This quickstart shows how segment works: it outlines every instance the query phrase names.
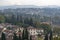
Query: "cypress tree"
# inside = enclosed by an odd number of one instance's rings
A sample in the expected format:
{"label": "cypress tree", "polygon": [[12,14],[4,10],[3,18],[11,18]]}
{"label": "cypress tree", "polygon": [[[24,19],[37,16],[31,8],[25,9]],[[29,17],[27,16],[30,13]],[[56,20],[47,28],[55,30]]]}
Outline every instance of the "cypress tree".
{"label": "cypress tree", "polygon": [[20,33],[18,39],[18,40],[22,40],[21,39]]}
{"label": "cypress tree", "polygon": [[33,20],[34,19],[30,18],[29,25],[33,26]]}
{"label": "cypress tree", "polygon": [[47,35],[46,33],[45,38],[44,40],[48,40],[48,33]]}
{"label": "cypress tree", "polygon": [[13,40],[18,40],[18,36],[17,38],[16,33],[14,33]]}
{"label": "cypress tree", "polygon": [[27,29],[25,29],[25,38],[28,40],[28,36],[29,37]]}
{"label": "cypress tree", "polygon": [[6,40],[5,34],[2,32],[1,39],[2,40]]}
{"label": "cypress tree", "polygon": [[22,40],[24,40],[24,35],[25,37],[24,33],[24,29],[22,35]]}
{"label": "cypress tree", "polygon": [[30,36],[30,40],[32,40],[32,36]]}
{"label": "cypress tree", "polygon": [[22,35],[22,40],[26,40],[24,39],[28,40],[28,32],[26,28],[25,27],[25,31],[24,29]]}
{"label": "cypress tree", "polygon": [[51,30],[49,39],[52,40],[52,32]]}

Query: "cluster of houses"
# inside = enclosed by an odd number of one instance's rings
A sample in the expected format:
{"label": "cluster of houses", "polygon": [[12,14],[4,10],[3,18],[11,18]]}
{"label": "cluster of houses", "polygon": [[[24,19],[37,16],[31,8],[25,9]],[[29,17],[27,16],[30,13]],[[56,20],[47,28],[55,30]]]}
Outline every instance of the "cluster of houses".
{"label": "cluster of houses", "polygon": [[[0,25],[0,36],[1,38],[1,33],[4,32],[6,36],[7,40],[10,39],[8,40],[12,40],[13,36],[13,34],[15,31],[18,37],[19,33],[21,36],[24,29],[23,27],[20,27],[16,25],[12,25],[8,23],[4,23],[6,24],[3,23],[1,24]],[[35,28],[31,26],[30,26],[28,27],[27,28],[27,29],[29,33],[29,35],[32,35],[33,40],[36,40],[38,34],[42,35],[43,37],[44,31],[42,28]],[[20,31],[19,32],[19,30],[20,30]]]}
{"label": "cluster of houses", "polygon": [[[6,24],[3,23],[1,24],[0,25],[0,39],[1,37],[1,33],[4,32],[6,36],[7,40],[12,40],[13,38],[13,33],[15,32],[17,35],[17,37],[20,33],[21,37],[24,29],[24,27],[21,27],[16,25],[12,25],[8,23],[4,23]],[[40,35],[44,40],[45,35],[44,34],[44,29],[40,28],[37,28],[30,26],[28,27],[27,28],[27,29],[29,33],[29,35],[31,35],[33,40],[37,40],[38,35]],[[54,35],[53,38],[57,36],[58,35]]]}

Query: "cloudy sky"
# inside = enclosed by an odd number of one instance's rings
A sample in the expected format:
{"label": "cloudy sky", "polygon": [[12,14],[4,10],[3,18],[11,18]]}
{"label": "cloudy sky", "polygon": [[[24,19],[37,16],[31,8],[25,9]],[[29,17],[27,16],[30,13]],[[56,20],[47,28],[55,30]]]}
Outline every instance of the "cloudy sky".
{"label": "cloudy sky", "polygon": [[33,5],[42,6],[55,5],[60,6],[60,0],[0,0],[0,6],[11,5]]}

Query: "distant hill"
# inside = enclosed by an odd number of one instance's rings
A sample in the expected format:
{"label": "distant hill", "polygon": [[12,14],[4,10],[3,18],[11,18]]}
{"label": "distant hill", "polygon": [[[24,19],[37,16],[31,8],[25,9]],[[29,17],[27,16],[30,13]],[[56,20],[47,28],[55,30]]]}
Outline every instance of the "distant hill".
{"label": "distant hill", "polygon": [[14,5],[10,6],[0,6],[0,9],[5,9],[12,8],[10,9],[21,8],[39,8],[39,6],[31,5]]}
{"label": "distant hill", "polygon": [[1,9],[5,9],[12,8],[10,9],[21,8],[60,8],[60,6],[41,6],[29,5],[13,5],[9,6],[0,6],[0,11]]}

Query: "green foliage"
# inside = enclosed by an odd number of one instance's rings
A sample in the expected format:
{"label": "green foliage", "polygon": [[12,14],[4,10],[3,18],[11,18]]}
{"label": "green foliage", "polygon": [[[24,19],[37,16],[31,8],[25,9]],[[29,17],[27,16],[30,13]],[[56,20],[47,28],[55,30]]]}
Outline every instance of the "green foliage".
{"label": "green foliage", "polygon": [[5,21],[5,17],[1,15],[0,16],[0,23],[4,23]]}
{"label": "green foliage", "polygon": [[46,33],[45,38],[44,40],[48,40],[48,33],[47,35]]}
{"label": "green foliage", "polygon": [[22,40],[20,34],[19,35],[18,40]]}
{"label": "green foliage", "polygon": [[24,29],[22,35],[22,40],[24,40],[25,35],[24,34]]}
{"label": "green foliage", "polygon": [[60,40],[60,35],[58,39],[59,40]]}
{"label": "green foliage", "polygon": [[32,18],[28,19],[30,18],[25,18],[24,23],[25,24],[33,26],[33,19]]}
{"label": "green foliage", "polygon": [[2,32],[1,39],[2,40],[6,40],[5,34]]}
{"label": "green foliage", "polygon": [[30,36],[30,40],[32,40],[32,36]]}
{"label": "green foliage", "polygon": [[29,25],[33,26],[33,20],[34,19],[30,18]]}
{"label": "green foliage", "polygon": [[28,40],[29,34],[27,29],[25,29],[25,38]]}
{"label": "green foliage", "polygon": [[22,35],[22,40],[26,40],[24,39],[28,40],[28,36],[29,37],[27,29],[24,29]]}
{"label": "green foliage", "polygon": [[34,27],[40,28],[40,22],[39,21],[35,21],[33,24]]}
{"label": "green foliage", "polygon": [[17,33],[14,33],[13,40],[18,40],[18,38],[16,34]]}
{"label": "green foliage", "polygon": [[42,37],[38,37],[37,40],[43,40],[43,38]]}
{"label": "green foliage", "polygon": [[40,28],[43,28],[45,33],[47,33],[51,30],[51,26],[48,24],[40,24]]}
{"label": "green foliage", "polygon": [[53,40],[58,40],[58,37],[54,37]]}
{"label": "green foliage", "polygon": [[58,27],[54,27],[54,31],[53,32],[55,33],[59,33],[60,31],[60,27],[56,28]]}
{"label": "green foliage", "polygon": [[50,35],[49,39],[52,40],[53,36],[52,31],[50,31]]}

